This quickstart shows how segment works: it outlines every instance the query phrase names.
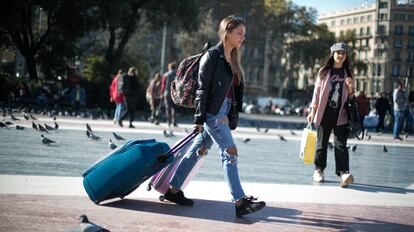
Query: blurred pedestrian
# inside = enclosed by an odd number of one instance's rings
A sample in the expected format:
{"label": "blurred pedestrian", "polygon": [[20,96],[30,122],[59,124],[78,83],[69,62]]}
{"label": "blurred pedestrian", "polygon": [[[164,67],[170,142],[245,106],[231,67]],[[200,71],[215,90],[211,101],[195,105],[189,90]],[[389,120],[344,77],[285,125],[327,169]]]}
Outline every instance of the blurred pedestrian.
{"label": "blurred pedestrian", "polygon": [[111,83],[110,90],[110,101],[115,103],[116,105],[114,116],[114,124],[118,124],[119,121],[121,117],[122,111],[124,107],[124,97],[122,89],[123,81],[121,75],[125,74],[121,68],[114,77]]}
{"label": "blurred pedestrian", "polygon": [[393,94],[394,110],[394,121],[393,138],[396,140],[403,140],[400,136],[400,135],[405,118],[405,116],[407,108],[407,99],[403,84],[400,82],[398,82],[395,89],[394,90]]}
{"label": "blurred pedestrian", "polygon": [[370,102],[366,96],[364,91],[362,89],[356,98],[356,102],[358,107],[358,111],[360,116],[360,120],[363,131],[364,131],[364,117],[368,115],[370,106]]}
{"label": "blurred pedestrian", "polygon": [[354,182],[354,177],[349,171],[349,155],[347,147],[348,131],[347,124],[348,122],[345,104],[348,99],[354,97],[354,82],[347,54],[348,49],[346,43],[334,43],[330,49],[331,53],[329,58],[325,65],[320,69],[316,81],[311,104],[311,111],[307,118],[308,123],[315,122],[317,127],[317,142],[316,146],[315,167],[313,178],[314,182],[322,182],[325,180],[324,175],[324,170],[327,165],[327,151],[330,135],[333,129],[334,135],[334,150],[336,167],[335,174],[340,177],[341,181],[340,186],[345,187]]}
{"label": "blurred pedestrian", "polygon": [[85,90],[81,87],[79,83],[76,83],[74,89],[73,87],[70,93],[70,98],[72,106],[75,112],[75,114],[76,116],[80,116],[80,110],[86,106],[86,94]]}
{"label": "blurred pedestrian", "polygon": [[166,72],[163,76],[161,87],[162,99],[163,102],[165,107],[165,113],[168,125],[169,128],[172,124],[175,127],[177,127],[176,118],[176,111],[174,102],[172,101],[170,89],[171,89],[171,84],[174,79],[175,79],[176,71],[176,62],[172,62],[168,64],[168,72]]}
{"label": "blurred pedestrian", "polygon": [[257,200],[253,197],[246,196],[241,185],[238,172],[238,150],[235,145],[229,124],[232,124],[232,130],[237,126],[237,121],[234,121],[234,115],[241,111],[243,90],[244,74],[241,65],[241,59],[240,48],[245,38],[245,24],[242,18],[233,15],[227,17],[221,21],[219,28],[220,43],[209,49],[207,53],[202,56],[200,63],[198,75],[198,80],[199,86],[196,93],[194,120],[194,128],[201,132],[195,139],[186,156],[187,158],[182,160],[171,182],[171,187],[165,195],[165,198],[180,205],[193,205],[193,201],[185,197],[180,187],[182,182],[190,171],[192,167],[191,162],[194,164],[198,158],[197,153],[204,154],[209,147],[212,140],[219,148],[224,176],[229,188],[235,203],[235,212],[237,217],[252,213],[265,207],[265,202]]}
{"label": "blurred pedestrian", "polygon": [[150,107],[151,111],[150,122],[157,124],[159,124],[158,117],[160,113],[161,93],[161,75],[158,73],[156,73],[153,78],[149,83],[146,90],[146,97]]}
{"label": "blurred pedestrian", "polygon": [[387,111],[390,111],[390,108],[389,101],[386,96],[386,92],[382,92],[380,98],[377,99],[375,103],[375,109],[379,117],[379,121],[377,126],[376,128],[376,132],[381,132],[385,131],[384,121]]}
{"label": "blurred pedestrian", "polygon": [[129,113],[130,118],[129,123],[129,128],[135,128],[132,123],[133,123],[135,116],[137,98],[138,86],[137,80],[138,76],[138,71],[136,67],[130,67],[128,71],[127,75],[121,75],[121,80],[118,81],[122,82],[122,90],[124,97],[125,111],[122,113],[120,118],[118,122],[118,125],[122,127],[123,125],[122,121],[123,121]]}

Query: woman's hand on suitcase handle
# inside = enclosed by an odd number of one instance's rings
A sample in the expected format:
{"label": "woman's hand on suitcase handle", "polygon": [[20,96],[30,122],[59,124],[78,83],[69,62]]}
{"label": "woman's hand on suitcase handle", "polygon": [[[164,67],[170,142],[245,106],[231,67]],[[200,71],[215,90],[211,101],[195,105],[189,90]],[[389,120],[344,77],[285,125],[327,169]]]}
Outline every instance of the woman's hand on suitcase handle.
{"label": "woman's hand on suitcase handle", "polygon": [[194,127],[194,132],[199,133],[201,133],[203,130],[203,125],[199,124],[194,124],[193,129]]}

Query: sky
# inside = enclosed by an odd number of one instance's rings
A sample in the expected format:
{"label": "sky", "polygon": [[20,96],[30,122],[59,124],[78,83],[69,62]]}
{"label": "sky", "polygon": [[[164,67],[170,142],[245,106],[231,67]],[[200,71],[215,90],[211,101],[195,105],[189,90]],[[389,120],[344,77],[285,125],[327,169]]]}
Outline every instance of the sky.
{"label": "sky", "polygon": [[292,1],[298,5],[309,6],[313,7],[317,9],[319,15],[333,11],[337,11],[342,10],[358,7],[365,3],[371,4],[376,2],[374,1],[376,0],[294,0]]}

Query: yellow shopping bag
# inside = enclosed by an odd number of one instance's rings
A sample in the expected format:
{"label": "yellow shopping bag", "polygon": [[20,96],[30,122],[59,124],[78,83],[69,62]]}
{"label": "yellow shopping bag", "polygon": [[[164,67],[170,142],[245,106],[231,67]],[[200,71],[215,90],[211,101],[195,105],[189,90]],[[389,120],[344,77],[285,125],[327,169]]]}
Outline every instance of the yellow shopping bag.
{"label": "yellow shopping bag", "polygon": [[316,135],[317,135],[316,131],[312,130],[312,127],[310,123],[309,123],[306,128],[304,128],[302,135],[300,150],[300,156],[305,164],[313,164],[315,155],[316,139]]}

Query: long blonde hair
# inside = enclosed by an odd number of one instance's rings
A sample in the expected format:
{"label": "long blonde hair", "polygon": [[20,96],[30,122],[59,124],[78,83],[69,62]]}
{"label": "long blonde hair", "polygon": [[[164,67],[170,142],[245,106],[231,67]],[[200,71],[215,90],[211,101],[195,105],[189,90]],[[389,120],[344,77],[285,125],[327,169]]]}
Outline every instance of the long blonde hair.
{"label": "long blonde hair", "polygon": [[[232,32],[234,29],[240,25],[245,25],[244,21],[241,17],[237,16],[231,15],[222,20],[219,27],[218,34],[221,41],[224,44],[226,37],[227,34]],[[230,54],[231,56],[231,61],[230,62],[233,73],[236,73],[240,81],[244,82],[244,71],[241,65],[241,53],[240,49],[236,48],[233,48]]]}

